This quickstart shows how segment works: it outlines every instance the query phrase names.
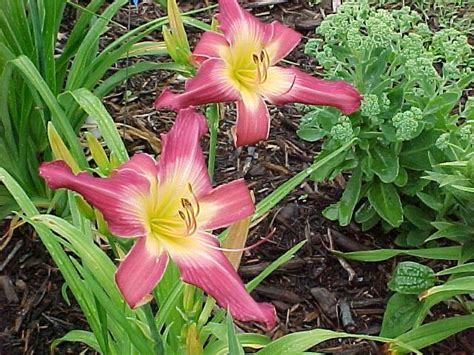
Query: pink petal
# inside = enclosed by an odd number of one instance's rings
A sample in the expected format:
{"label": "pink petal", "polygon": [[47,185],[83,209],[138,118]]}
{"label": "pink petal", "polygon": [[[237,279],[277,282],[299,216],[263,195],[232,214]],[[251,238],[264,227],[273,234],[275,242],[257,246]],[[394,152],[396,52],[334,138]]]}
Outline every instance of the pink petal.
{"label": "pink petal", "polygon": [[266,105],[263,99],[255,95],[255,97],[245,97],[244,99],[237,101],[237,122],[234,132],[234,139],[236,147],[253,144],[268,138],[270,125],[270,116]]}
{"label": "pink petal", "polygon": [[278,105],[289,103],[302,103],[312,105],[322,105],[335,107],[345,114],[351,114],[359,109],[362,97],[352,85],[344,81],[328,81],[316,78],[295,68],[289,68],[287,69],[279,69],[288,71],[294,74],[296,78],[295,82],[290,91],[283,95],[268,97],[271,102]]}
{"label": "pink petal", "polygon": [[125,258],[120,264],[115,275],[115,280],[118,287],[127,302],[131,308],[137,307],[144,303],[148,300],[148,296],[153,289],[161,279],[167,266],[169,258],[166,252],[161,252],[151,243],[147,243],[147,237],[140,237]]}
{"label": "pink petal", "polygon": [[256,321],[265,324],[270,330],[275,325],[276,319],[275,309],[271,304],[255,302],[246,290],[244,285],[228,260],[221,251],[211,248],[218,246],[218,242],[214,236],[201,232],[195,239],[200,242],[193,250],[176,252],[170,251],[170,255],[180,270],[182,280],[187,283],[197,286],[213,297],[222,308],[228,309],[235,319],[243,321]]}
{"label": "pink petal", "polygon": [[155,100],[155,108],[169,108],[176,111],[187,107],[210,103],[234,101],[238,99],[239,95],[232,84],[227,74],[227,70],[225,64],[222,60],[212,58],[203,62],[196,75],[193,79],[187,80],[184,93],[178,94],[174,94],[167,89]]}
{"label": "pink petal", "polygon": [[223,31],[227,40],[232,44],[245,38],[251,38],[262,43],[266,43],[272,32],[268,26],[260,21],[245,10],[241,8],[236,0],[219,0],[219,12],[217,16],[219,24],[219,29]]}
{"label": "pink petal", "polygon": [[301,39],[301,34],[291,29],[276,21],[270,24],[263,23],[247,11],[240,7],[236,0],[219,0],[219,15],[218,13],[219,28],[224,32],[225,36],[230,43],[235,44],[238,42],[243,42],[249,44],[253,42],[266,49],[272,65],[276,63],[285,57],[297,46]]}
{"label": "pink petal", "polygon": [[169,132],[161,135],[162,143],[162,151],[158,165],[159,172],[160,190],[162,184],[167,186],[161,191],[168,191],[170,196],[181,193],[184,190],[188,189],[190,183],[194,192],[198,197],[208,192],[211,190],[211,184],[203,154],[199,141],[202,136],[207,130],[207,123],[203,115],[196,113],[191,107],[190,109],[180,110],[177,116],[175,123]]}
{"label": "pink petal", "polygon": [[274,98],[277,98],[288,93],[292,88],[295,83],[296,78],[295,74],[288,70],[284,68],[276,66],[273,66],[268,69],[267,74],[266,80],[262,83],[258,84],[256,91],[265,98],[270,101]]}
{"label": "pink petal", "polygon": [[[144,198],[149,195],[151,183],[156,183],[157,169],[152,158],[144,154],[136,154],[131,160],[115,171],[107,178],[96,178],[85,172],[74,175],[64,161],[56,161],[48,163],[44,163],[40,166],[39,173],[46,181],[49,187],[54,189],[65,188],[78,192],[91,204],[102,212],[111,232],[119,236],[139,236],[145,233],[143,222],[141,217],[142,213],[139,208]],[[138,170],[134,169],[140,166]]]}
{"label": "pink petal", "polygon": [[201,61],[211,58],[220,58],[221,56],[220,52],[224,49],[224,50],[230,46],[227,41],[223,35],[219,33],[211,31],[207,31],[202,35],[193,52],[193,55],[196,60]]}
{"label": "pink petal", "polygon": [[288,55],[299,43],[301,39],[302,35],[294,30],[285,26],[276,21],[270,24],[272,28],[272,35],[267,41],[265,48],[269,56],[271,61],[271,65],[275,64]]}
{"label": "pink petal", "polygon": [[149,154],[143,153],[136,154],[129,160],[123,164],[117,169],[111,172],[112,176],[118,172],[127,170],[131,170],[140,175],[146,178],[150,181],[150,184],[155,183],[156,185],[156,180],[158,171],[155,160]]}
{"label": "pink petal", "polygon": [[198,217],[198,225],[201,230],[212,230],[227,226],[237,221],[249,216],[255,211],[255,207],[248,189],[243,179],[239,179],[220,186],[214,189],[209,193],[199,199],[199,203],[201,211]]}

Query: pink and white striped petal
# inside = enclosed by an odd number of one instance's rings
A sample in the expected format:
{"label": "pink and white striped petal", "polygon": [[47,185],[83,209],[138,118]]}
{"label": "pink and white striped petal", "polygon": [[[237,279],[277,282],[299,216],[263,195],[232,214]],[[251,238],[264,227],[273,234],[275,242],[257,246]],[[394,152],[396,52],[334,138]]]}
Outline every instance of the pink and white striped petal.
{"label": "pink and white striped petal", "polygon": [[229,310],[234,319],[244,321],[254,321],[265,324],[269,330],[273,328],[276,322],[276,313],[274,308],[271,304],[255,302],[246,290],[244,285],[229,261],[221,251],[214,249],[220,245],[215,237],[206,233],[198,232],[194,237],[199,244],[192,250],[175,253],[170,250],[170,256],[178,267],[180,271],[182,280],[187,283],[194,285],[202,289],[208,294],[213,297],[222,308]]}
{"label": "pink and white striped petal", "polygon": [[270,117],[267,106],[263,99],[256,94],[249,95],[244,95],[242,99],[237,102],[237,120],[236,125],[233,129],[234,142],[237,147],[253,144],[268,138],[270,126]]}
{"label": "pink and white striped petal", "polygon": [[256,87],[256,91],[267,100],[271,101],[272,98],[277,98],[283,95],[288,93],[292,88],[295,83],[296,78],[295,74],[288,70],[277,66],[273,66],[268,69],[267,73],[267,77],[265,81]]}
{"label": "pink and white striped petal", "polygon": [[165,89],[155,102],[155,109],[168,108],[177,111],[181,109],[193,106],[217,102],[229,102],[237,100],[239,95],[229,79],[224,61],[212,58],[203,62],[194,78],[187,80],[185,92],[178,94],[172,93],[169,89]]}
{"label": "pink and white striped petal", "polygon": [[260,21],[247,11],[240,7],[236,0],[219,0],[219,12],[217,16],[219,24],[219,29],[223,31],[225,37],[231,45],[235,45],[237,42],[246,41],[245,38],[258,42],[262,44],[267,42],[271,35],[271,30],[269,26]]}
{"label": "pink and white striped petal", "polygon": [[[107,178],[96,178],[85,172],[74,175],[65,162],[59,161],[44,163],[40,166],[39,173],[45,180],[50,188],[67,188],[79,193],[92,205],[102,212],[111,232],[118,236],[125,237],[141,236],[145,234],[143,219],[143,212],[140,207],[144,198],[149,195],[151,184],[150,179],[156,171],[156,167],[149,164],[149,159],[137,154],[127,164],[128,168],[118,169]],[[148,161],[147,165],[142,165],[142,169],[138,172],[129,168],[135,166],[139,161],[143,161]]]}
{"label": "pink and white striped petal", "polygon": [[153,238],[150,236],[139,238],[135,244],[120,264],[115,275],[115,281],[120,291],[131,308],[135,308],[143,304],[148,302],[150,293],[161,279],[167,266],[169,258],[167,252],[158,250],[148,238]]}
{"label": "pink and white striped petal", "polygon": [[295,81],[291,89],[284,95],[267,96],[270,102],[278,105],[282,105],[288,103],[300,103],[312,105],[322,105],[335,107],[345,114],[350,114],[358,110],[361,103],[362,97],[354,87],[348,83],[343,81],[329,81],[316,78],[295,68],[280,68],[280,71],[287,71],[295,75]]}
{"label": "pink and white striped petal", "polygon": [[150,184],[157,184],[157,177],[158,169],[156,165],[156,162],[152,156],[148,154],[144,153],[137,153],[129,160],[113,171],[111,173],[112,176],[121,171],[129,170],[133,171],[137,174],[139,174],[150,181]]}
{"label": "pink and white striped petal", "polygon": [[[188,188],[188,184],[191,184],[193,191],[198,197],[209,192],[212,188],[202,150],[200,146],[200,139],[207,131],[207,123],[203,115],[196,113],[192,108],[180,110],[176,118],[175,123],[169,132],[161,135],[162,145],[162,151],[158,165],[159,172],[160,190],[167,193],[171,200],[176,200],[170,197],[177,196]],[[158,197],[162,200],[166,200],[167,197],[162,195]]]}
{"label": "pink and white striped petal", "polygon": [[198,217],[198,225],[201,230],[212,230],[227,226],[237,221],[245,218],[249,216],[255,211],[255,207],[248,189],[243,179],[239,179],[217,187],[203,197],[199,198],[199,202],[201,211]]}
{"label": "pink and white striped petal", "polygon": [[229,44],[223,35],[219,33],[211,31],[207,31],[202,35],[193,52],[193,57],[199,62],[212,58],[219,58],[223,55],[221,53],[229,47]]}
{"label": "pink and white striped petal", "polygon": [[301,39],[302,35],[296,31],[276,21],[270,24],[272,29],[271,33],[273,34],[269,37],[266,43],[265,48],[270,58],[271,65],[275,64],[287,56],[299,43]]}

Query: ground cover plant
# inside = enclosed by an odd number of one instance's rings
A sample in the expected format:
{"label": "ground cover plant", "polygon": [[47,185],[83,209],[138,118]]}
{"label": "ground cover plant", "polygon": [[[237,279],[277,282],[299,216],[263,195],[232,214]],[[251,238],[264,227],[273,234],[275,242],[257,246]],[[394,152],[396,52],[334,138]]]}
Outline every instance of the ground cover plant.
{"label": "ground cover plant", "polygon": [[[2,142],[5,152],[0,168],[3,216],[9,215],[1,250],[9,250],[8,244],[18,227],[30,224],[64,277],[61,296],[70,306],[73,297],[83,313],[87,326],[75,328],[52,342],[53,350],[65,343],[80,343],[101,354],[178,354],[305,353],[322,349],[320,344],[352,348],[365,352],[416,353],[451,336],[460,336],[473,327],[474,227],[472,219],[474,188],[474,116],[470,91],[473,61],[465,21],[439,21],[439,26],[428,23],[433,10],[441,20],[447,16],[442,7],[418,2],[409,7],[388,3],[346,2],[320,22],[309,40],[303,39],[304,54],[297,63],[285,59],[302,40],[302,34],[278,22],[263,22],[233,0],[219,0],[217,8],[187,5],[184,15],[174,0],[158,2],[158,16],[131,27],[131,13],[149,5],[136,1],[57,2],[53,8],[38,0],[11,1],[0,12],[1,78]],[[330,225],[317,247],[349,274],[348,288],[360,282],[350,263],[376,263],[402,255],[409,256],[374,272],[387,300],[383,316],[375,330],[357,328],[345,295],[338,300],[325,287],[310,288],[319,310],[304,317],[302,328],[289,329],[290,317],[307,299],[290,308],[269,295],[271,274],[298,262],[297,253],[315,254],[308,219],[295,243],[287,243],[245,283],[237,274],[243,258],[258,254],[280,234],[273,221],[295,227],[299,222],[282,220],[280,215],[296,216],[298,207],[311,206],[311,199],[330,201],[322,213]],[[145,131],[114,121],[116,106],[128,113],[135,99],[130,77],[158,69],[160,81],[147,102],[158,110],[152,114],[169,122],[157,138]],[[279,175],[278,183],[257,191],[248,176],[263,176],[254,158],[275,146],[271,124],[292,126],[294,139],[284,147],[302,152],[305,161],[295,170],[266,162],[266,167]],[[248,151],[243,170],[251,173],[223,178],[223,144],[230,156]],[[66,8],[76,10],[79,17],[70,28],[66,43],[56,41]],[[344,188],[336,198],[317,192],[334,181]],[[360,234],[345,235],[357,223],[375,242],[360,244]],[[120,125],[147,142],[136,150]],[[14,303],[15,288],[2,278],[8,301]],[[126,33],[110,40],[103,33],[115,26]],[[125,8],[128,14],[127,27],[112,19]],[[283,299],[293,299],[295,284],[290,282]],[[290,198],[293,208],[277,207]],[[160,30],[163,41],[149,38]],[[308,11],[318,6],[318,2],[309,2]],[[109,95],[117,86],[125,91]],[[332,318],[332,326],[319,325]],[[1,270],[12,260],[13,250]],[[118,97],[113,106],[107,97]],[[462,342],[463,350],[474,345]],[[290,115],[303,116],[299,122]]]}

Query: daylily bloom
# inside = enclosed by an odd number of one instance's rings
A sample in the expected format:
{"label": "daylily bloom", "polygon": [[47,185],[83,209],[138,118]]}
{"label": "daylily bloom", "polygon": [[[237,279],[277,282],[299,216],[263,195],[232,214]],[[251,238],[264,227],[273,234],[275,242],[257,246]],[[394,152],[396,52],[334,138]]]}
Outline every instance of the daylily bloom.
{"label": "daylily bloom", "polygon": [[67,188],[79,193],[92,205],[102,212],[111,232],[120,237],[138,237],[136,242],[119,266],[115,277],[118,287],[128,304],[133,308],[149,301],[149,294],[162,277],[170,257],[178,267],[183,281],[201,288],[215,299],[221,307],[229,310],[234,318],[244,321],[258,321],[270,328],[276,323],[275,308],[269,304],[255,302],[247,292],[240,278],[222,251],[217,238],[207,231],[227,226],[252,214],[255,207],[245,182],[241,179],[213,188],[207,170],[199,139],[207,131],[207,124],[203,116],[189,109],[179,112],[175,123],[169,133],[162,135],[162,152],[158,163],[148,154],[137,154],[105,178],[94,177],[85,172],[74,175],[64,161],[57,161],[41,164],[40,174],[52,189]]}
{"label": "daylily bloom", "polygon": [[210,31],[203,34],[193,53],[194,58],[200,65],[195,77],[186,81],[184,94],[173,94],[168,88],[155,100],[155,108],[169,108],[177,110],[190,106],[220,102],[237,102],[237,123],[234,132],[234,139],[237,146],[252,144],[268,137],[270,122],[269,114],[265,101],[279,105],[296,102],[313,105],[326,105],[335,107],[347,114],[351,114],[359,108],[362,97],[351,85],[343,81],[327,81],[316,78],[293,67],[287,68],[274,66],[295,48],[301,40],[301,34],[277,22],[266,24],[261,22],[239,6],[236,0],[219,0],[220,13],[218,15],[219,28],[223,34]]}

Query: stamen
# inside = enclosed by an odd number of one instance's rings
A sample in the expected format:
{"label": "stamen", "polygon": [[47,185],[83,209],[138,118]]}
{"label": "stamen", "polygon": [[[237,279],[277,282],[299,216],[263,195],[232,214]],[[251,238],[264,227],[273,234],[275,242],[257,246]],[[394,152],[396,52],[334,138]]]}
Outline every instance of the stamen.
{"label": "stamen", "polygon": [[[185,198],[181,198],[180,202],[184,210],[184,212],[181,210],[178,211],[178,213],[181,218],[185,223],[188,237],[189,236],[195,233],[197,229],[197,221],[196,219],[197,213],[195,213],[194,208],[192,204],[189,200]],[[199,211],[199,206],[197,203],[198,209]],[[192,192],[192,188],[190,191]]]}
{"label": "stamen", "polygon": [[270,59],[266,50],[262,49],[258,56],[255,52],[252,56],[253,60],[256,65],[257,77],[257,82],[261,84],[262,83],[263,83],[267,80],[268,76],[268,70],[270,66]]}
{"label": "stamen", "polygon": [[259,61],[259,59],[258,55],[254,53],[255,54],[252,54],[253,59],[254,63],[258,65]]}
{"label": "stamen", "polygon": [[270,59],[268,54],[266,50],[264,48],[261,53],[262,62],[264,71],[264,78],[263,82],[265,82],[267,80],[268,76],[268,70],[270,66]]}
{"label": "stamen", "polygon": [[188,187],[189,191],[191,194],[194,200],[196,207],[195,217],[198,217],[200,212],[200,206],[196,196],[193,191],[192,187],[190,183],[188,183]]}
{"label": "stamen", "polygon": [[185,222],[186,226],[188,226],[189,222],[187,221],[186,216],[180,209],[178,212],[178,213],[181,219]]}

